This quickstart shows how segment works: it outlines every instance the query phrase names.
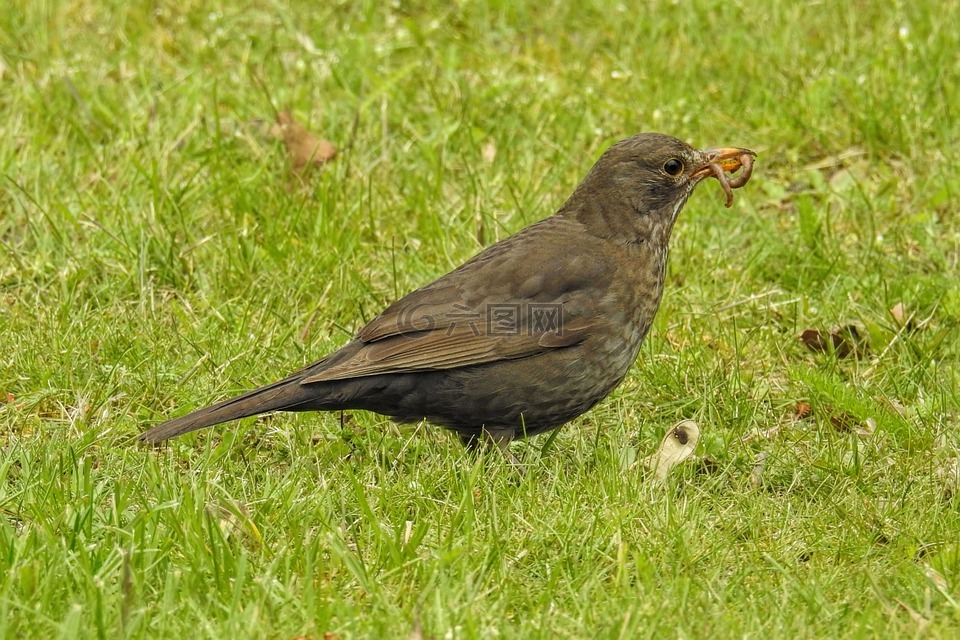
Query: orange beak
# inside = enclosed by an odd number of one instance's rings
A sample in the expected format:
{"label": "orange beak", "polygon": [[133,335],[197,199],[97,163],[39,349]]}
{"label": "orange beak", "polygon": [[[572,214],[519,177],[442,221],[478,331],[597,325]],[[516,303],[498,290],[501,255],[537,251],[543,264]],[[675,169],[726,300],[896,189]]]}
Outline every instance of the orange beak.
{"label": "orange beak", "polygon": [[714,164],[718,165],[725,171],[734,172],[742,167],[741,156],[748,155],[752,157],[756,157],[757,153],[747,148],[720,148],[707,150],[703,152],[704,156],[704,164],[694,172],[693,176],[699,178],[703,178],[713,174],[710,166]]}
{"label": "orange beak", "polygon": [[[729,208],[733,203],[733,190],[742,187],[751,177],[753,166],[753,159],[757,154],[751,150],[740,148],[722,148],[703,151],[704,163],[694,171],[692,176],[696,183],[709,176],[716,177],[725,192],[726,198],[725,206]],[[742,168],[744,170],[738,175],[732,178],[728,177],[726,172],[734,172]]]}

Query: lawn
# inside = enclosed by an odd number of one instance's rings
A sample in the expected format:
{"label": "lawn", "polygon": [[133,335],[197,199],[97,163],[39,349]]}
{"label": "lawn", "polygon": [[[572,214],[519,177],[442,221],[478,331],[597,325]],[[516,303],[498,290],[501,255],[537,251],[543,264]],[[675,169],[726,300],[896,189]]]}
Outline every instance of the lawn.
{"label": "lawn", "polygon": [[[0,416],[0,638],[407,638],[417,620],[435,638],[957,637],[960,632],[960,221],[960,6],[955,0],[884,3],[548,2],[156,2],[11,0],[0,16]],[[280,377],[336,348],[391,301],[452,269],[486,245],[554,212],[609,144],[640,131],[668,132],[697,146],[748,146],[759,153],[752,178],[728,210],[715,180],[700,185],[675,227],[665,299],[635,367],[609,399],[559,432],[513,445],[528,472],[518,475],[495,455],[470,455],[454,437],[428,424],[400,426],[376,414],[276,414],[190,434],[156,450],[136,443],[135,435],[164,419]],[[336,160],[298,180],[270,126],[283,108],[340,149]],[[680,419],[695,419],[703,431],[696,457],[656,483],[636,465]]]}

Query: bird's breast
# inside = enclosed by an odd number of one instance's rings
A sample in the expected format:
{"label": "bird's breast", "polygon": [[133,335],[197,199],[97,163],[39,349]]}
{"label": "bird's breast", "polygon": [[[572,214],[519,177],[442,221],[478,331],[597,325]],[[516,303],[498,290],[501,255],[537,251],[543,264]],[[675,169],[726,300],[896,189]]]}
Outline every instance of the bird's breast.
{"label": "bird's breast", "polygon": [[626,371],[637,357],[642,342],[651,327],[662,297],[666,263],[666,249],[641,245],[622,249],[626,255],[616,263],[622,265],[612,277],[607,290],[599,307],[603,312],[601,319],[605,329],[596,333],[597,341],[596,348]]}

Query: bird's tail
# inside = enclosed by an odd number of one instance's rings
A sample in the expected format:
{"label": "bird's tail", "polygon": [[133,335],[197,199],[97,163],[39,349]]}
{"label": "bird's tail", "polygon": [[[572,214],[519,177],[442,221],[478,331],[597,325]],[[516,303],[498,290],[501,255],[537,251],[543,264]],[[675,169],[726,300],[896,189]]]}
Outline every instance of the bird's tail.
{"label": "bird's tail", "polygon": [[272,384],[248,392],[162,423],[141,434],[139,438],[142,442],[157,443],[199,429],[229,421],[277,410],[297,410],[298,406],[310,401],[316,401],[316,389],[308,390],[301,382],[303,375],[295,375]]}

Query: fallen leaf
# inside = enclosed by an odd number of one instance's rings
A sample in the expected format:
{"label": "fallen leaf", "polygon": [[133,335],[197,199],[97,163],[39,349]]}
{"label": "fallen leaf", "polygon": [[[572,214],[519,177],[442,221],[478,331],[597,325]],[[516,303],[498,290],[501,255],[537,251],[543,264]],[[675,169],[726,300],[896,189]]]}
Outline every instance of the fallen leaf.
{"label": "fallen leaf", "polygon": [[862,421],[848,413],[841,412],[829,415],[829,421],[834,428],[839,432],[844,433],[852,433],[864,437],[872,435],[876,428],[876,422],[874,418],[868,418]]}
{"label": "fallen leaf", "polygon": [[801,341],[811,350],[817,352],[827,352],[832,349],[838,358],[845,358],[852,355],[860,358],[867,353],[868,345],[866,339],[855,325],[849,324],[844,326],[835,326],[827,333],[817,329],[808,329],[803,331],[800,336]]}
{"label": "fallen leaf", "polygon": [[658,448],[657,452],[644,459],[644,464],[647,468],[651,469],[658,480],[664,480],[673,468],[691,456],[694,452],[699,441],[700,429],[694,421],[684,420],[673,427],[666,433]]}
{"label": "fallen leaf", "polygon": [[821,331],[817,329],[806,329],[801,333],[800,340],[812,351],[822,352],[827,350],[827,343]]}
{"label": "fallen leaf", "polygon": [[288,152],[292,172],[298,177],[303,177],[312,167],[321,165],[333,159],[337,155],[337,150],[333,143],[318,136],[305,128],[292,114],[288,109],[278,113],[276,117],[277,124],[271,128],[271,133],[274,137],[282,139]]}
{"label": "fallen leaf", "polygon": [[829,417],[829,421],[834,428],[839,432],[846,433],[854,432],[859,421],[853,416],[844,412],[832,414]]}
{"label": "fallen leaf", "polygon": [[914,321],[915,313],[908,313],[905,308],[902,302],[897,302],[889,311],[894,322],[897,327],[911,331],[916,327]]}
{"label": "fallen leaf", "polygon": [[804,402],[798,402],[794,408],[794,412],[793,416],[795,420],[802,420],[812,415],[813,411],[811,406]]}
{"label": "fallen leaf", "polygon": [[906,316],[904,309],[904,306],[902,302],[899,302],[890,309],[890,313],[894,320],[899,326],[903,326]]}

